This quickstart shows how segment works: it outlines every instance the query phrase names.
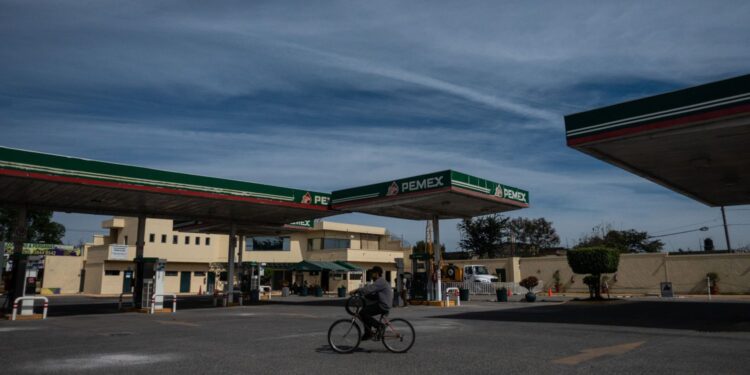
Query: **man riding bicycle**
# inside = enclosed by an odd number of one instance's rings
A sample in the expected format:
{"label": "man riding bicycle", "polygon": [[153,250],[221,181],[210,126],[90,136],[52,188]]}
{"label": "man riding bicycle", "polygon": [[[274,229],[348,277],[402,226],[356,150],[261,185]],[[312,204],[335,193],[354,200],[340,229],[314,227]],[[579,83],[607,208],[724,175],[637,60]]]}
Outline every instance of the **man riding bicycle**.
{"label": "man riding bicycle", "polygon": [[362,340],[367,340],[373,337],[372,327],[380,328],[380,323],[373,317],[388,312],[392,306],[393,296],[393,292],[390,284],[382,277],[383,273],[382,267],[374,266],[370,271],[373,282],[358,289],[351,292],[351,294],[360,293],[370,299],[375,300],[371,303],[367,303],[365,307],[359,312],[360,317],[365,327],[365,332],[362,337]]}

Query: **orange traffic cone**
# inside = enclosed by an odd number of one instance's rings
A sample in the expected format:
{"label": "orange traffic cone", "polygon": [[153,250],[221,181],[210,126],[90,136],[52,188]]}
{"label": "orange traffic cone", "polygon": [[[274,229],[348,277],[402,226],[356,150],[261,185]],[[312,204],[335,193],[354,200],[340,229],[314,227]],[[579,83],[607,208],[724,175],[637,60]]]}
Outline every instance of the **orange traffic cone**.
{"label": "orange traffic cone", "polygon": [[551,288],[549,288],[548,291],[548,296],[551,297],[553,295],[552,292]]}

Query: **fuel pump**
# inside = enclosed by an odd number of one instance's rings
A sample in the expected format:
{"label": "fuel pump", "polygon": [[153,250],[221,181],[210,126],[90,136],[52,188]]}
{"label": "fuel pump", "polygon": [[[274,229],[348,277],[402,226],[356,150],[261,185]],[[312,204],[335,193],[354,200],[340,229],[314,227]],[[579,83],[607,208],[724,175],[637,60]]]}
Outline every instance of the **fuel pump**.
{"label": "fuel pump", "polygon": [[150,308],[152,295],[157,294],[154,304],[154,308],[158,310],[163,308],[163,296],[158,296],[164,293],[164,280],[166,264],[166,259],[152,258],[136,258],[136,281],[135,292],[133,296],[136,308]]}
{"label": "fuel pump", "polygon": [[241,263],[241,274],[240,281],[241,283],[240,288],[243,293],[249,293],[251,302],[255,302],[259,301],[259,294],[260,278],[263,272],[263,267],[264,263],[259,263],[252,261],[254,262],[245,262]]}
{"label": "fuel pump", "polygon": [[[22,296],[31,296],[36,295],[36,291],[38,282],[38,274],[39,270],[43,265],[44,256],[13,253],[10,259],[12,263],[11,285],[12,289],[8,294],[8,307],[11,307],[15,299]],[[24,300],[21,304],[21,315],[33,315],[33,300]]]}
{"label": "fuel pump", "polygon": [[414,253],[409,256],[412,261],[412,272],[411,299],[418,300],[427,300],[428,296],[428,265],[430,261],[429,253],[426,252],[422,253]]}

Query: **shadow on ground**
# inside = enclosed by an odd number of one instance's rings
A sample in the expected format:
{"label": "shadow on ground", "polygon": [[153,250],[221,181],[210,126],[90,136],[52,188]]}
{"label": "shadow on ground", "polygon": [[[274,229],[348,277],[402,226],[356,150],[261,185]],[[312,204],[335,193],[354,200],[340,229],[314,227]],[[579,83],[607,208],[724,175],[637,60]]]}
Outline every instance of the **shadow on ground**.
{"label": "shadow on ground", "polygon": [[750,331],[750,304],[746,303],[667,302],[663,301],[610,301],[602,302],[574,301],[563,304],[514,309],[473,312],[435,316],[431,318],[461,319],[545,323],[554,323],[596,325],[676,329],[715,332],[724,331]]}

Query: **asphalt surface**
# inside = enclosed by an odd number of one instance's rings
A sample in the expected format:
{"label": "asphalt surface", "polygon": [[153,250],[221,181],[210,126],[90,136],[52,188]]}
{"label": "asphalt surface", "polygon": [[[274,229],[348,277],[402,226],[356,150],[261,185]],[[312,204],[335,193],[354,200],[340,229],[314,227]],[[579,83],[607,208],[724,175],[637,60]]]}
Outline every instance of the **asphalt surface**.
{"label": "asphalt surface", "polygon": [[[406,354],[390,354],[380,342],[365,341],[356,353],[344,355],[331,352],[326,341],[327,329],[335,319],[346,317],[342,300],[312,297],[280,299],[260,305],[225,308],[209,308],[208,299],[194,299],[192,308],[178,308],[178,314],[96,313],[96,308],[85,313],[51,317],[44,321],[0,321],[0,366],[2,374],[45,373],[133,373],[139,371],[162,373],[262,374],[377,373],[568,374],[588,373],[641,374],[660,373],[746,374],[750,368],[750,331],[750,303],[708,303],[684,301],[617,301],[605,303],[574,302],[508,303],[475,302],[456,308],[441,308],[418,306],[394,310],[390,316],[406,318],[415,325],[417,337],[414,347]],[[50,302],[50,312],[68,306],[79,306],[88,299],[75,297]],[[107,299],[97,299],[103,307],[113,303]]]}

